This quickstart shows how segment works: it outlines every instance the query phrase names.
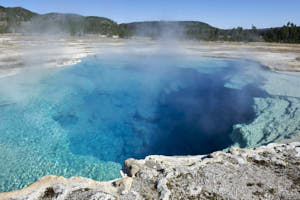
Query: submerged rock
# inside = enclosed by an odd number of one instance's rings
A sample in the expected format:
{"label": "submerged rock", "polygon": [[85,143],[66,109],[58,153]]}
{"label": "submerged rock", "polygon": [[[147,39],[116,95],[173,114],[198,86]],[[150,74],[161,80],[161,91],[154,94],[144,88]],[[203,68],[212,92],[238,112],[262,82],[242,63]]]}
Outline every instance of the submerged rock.
{"label": "submerged rock", "polygon": [[255,110],[257,117],[251,123],[247,124],[239,124],[235,125],[232,134],[232,139],[236,144],[237,146],[244,147],[254,147],[264,145],[275,142],[290,141],[299,141],[300,129],[300,125],[299,121],[300,117],[300,102],[298,97],[293,97],[277,96],[273,96],[268,98],[255,98]]}
{"label": "submerged rock", "polygon": [[171,199],[282,199],[299,199],[300,195],[300,142],[285,144],[269,144],[269,145],[251,149],[242,149],[234,147],[230,148],[228,152],[215,152],[209,155],[189,156],[149,156],[142,160],[129,159],[125,162],[124,171],[128,176],[115,180],[107,182],[99,182],[89,179],[80,177],[76,177],[68,179],[62,177],[52,176],[46,176],[33,184],[22,190],[5,193],[0,194],[0,199],[7,200],[19,200],[23,199],[32,200],[44,200],[48,199],[65,200],[88,199],[92,200],[117,199],[160,199],[164,200]]}

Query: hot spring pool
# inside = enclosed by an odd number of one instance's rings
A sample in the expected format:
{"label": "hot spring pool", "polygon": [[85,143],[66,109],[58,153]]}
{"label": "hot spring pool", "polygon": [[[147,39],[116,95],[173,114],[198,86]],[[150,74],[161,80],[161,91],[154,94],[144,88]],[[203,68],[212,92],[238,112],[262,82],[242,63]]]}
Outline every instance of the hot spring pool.
{"label": "hot spring pool", "polygon": [[187,155],[204,154],[224,149],[234,144],[232,133],[234,126],[241,124],[249,124],[257,118],[257,111],[254,106],[256,98],[261,99],[271,98],[269,94],[262,89],[264,78],[258,73],[268,73],[260,66],[252,62],[240,60],[210,59],[189,57],[182,59],[172,56],[135,56],[127,57],[117,56],[117,58],[107,57],[89,58],[72,67],[22,73],[16,76],[0,80],[1,85],[5,86],[0,91],[1,96],[0,103],[0,192],[22,188],[43,176],[51,174],[68,177],[75,176],[83,176],[98,180],[110,180],[119,177],[124,160],[131,157],[140,159],[152,154],[175,155]]}

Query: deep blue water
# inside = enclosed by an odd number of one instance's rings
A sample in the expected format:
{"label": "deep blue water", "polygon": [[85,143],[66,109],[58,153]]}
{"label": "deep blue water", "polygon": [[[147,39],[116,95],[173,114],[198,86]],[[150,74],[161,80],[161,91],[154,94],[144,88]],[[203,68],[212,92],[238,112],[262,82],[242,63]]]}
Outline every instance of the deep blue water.
{"label": "deep blue water", "polygon": [[256,115],[253,109],[254,97],[266,97],[266,93],[259,88],[263,81],[255,75],[245,74],[246,68],[253,64],[246,61],[196,58],[188,58],[182,59],[170,56],[142,56],[120,57],[108,57],[90,58],[75,66],[63,69],[48,71],[38,78],[34,75],[28,78],[29,74],[16,76],[9,81],[11,85],[9,91],[0,91],[2,95],[2,101],[0,121],[0,147],[2,151],[0,167],[0,191],[5,191],[21,188],[41,177],[48,174],[62,175],[67,177],[80,175],[100,180],[107,180],[119,177],[119,172],[125,159],[130,158],[143,158],[148,155],[156,154],[171,155],[188,155],[205,154],[217,150],[222,150],[233,144],[230,135],[233,125],[252,122]]}

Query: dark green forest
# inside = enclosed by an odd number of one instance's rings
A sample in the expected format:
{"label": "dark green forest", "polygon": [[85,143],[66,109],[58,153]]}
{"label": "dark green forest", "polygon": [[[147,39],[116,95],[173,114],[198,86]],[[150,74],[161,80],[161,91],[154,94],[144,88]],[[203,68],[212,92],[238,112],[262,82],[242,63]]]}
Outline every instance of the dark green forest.
{"label": "dark green forest", "polygon": [[261,41],[269,42],[290,43],[300,43],[300,27],[297,27],[295,24],[288,22],[287,25],[283,25],[282,27],[259,29],[252,25],[252,29],[244,29],[241,27],[236,28],[228,30],[216,29],[215,30],[215,34],[213,33],[212,32],[210,40],[238,41],[254,42]]}
{"label": "dark green forest", "polygon": [[29,33],[66,34],[75,35],[94,34],[98,34],[110,36],[115,35],[119,35],[119,25],[113,21],[107,18],[101,17],[96,17],[92,16],[86,17],[74,14],[68,14],[52,13],[41,15],[19,7],[15,8],[6,8],[0,6],[0,33]]}
{"label": "dark green forest", "polygon": [[285,25],[281,27],[261,29],[257,29],[254,25],[251,29],[244,29],[241,27],[230,29],[220,29],[201,22],[185,21],[175,22],[171,22],[156,21],[152,22],[140,22],[124,24],[120,24],[121,34],[122,37],[142,36],[146,37],[150,37],[154,39],[166,37],[173,37],[185,39],[203,40],[208,41],[227,41],[250,42],[259,42],[264,41],[269,42],[292,43],[300,43],[300,27],[298,27],[294,24],[289,22]]}
{"label": "dark green forest", "polygon": [[241,27],[230,29],[221,29],[202,22],[192,21],[159,21],[137,22],[123,24],[119,24],[107,18],[90,16],[86,17],[74,14],[68,14],[52,13],[41,15],[19,7],[13,8],[0,7],[0,33],[21,33],[28,34],[41,33],[56,34],[60,33],[78,36],[88,34],[97,34],[109,36],[117,35],[122,38],[141,37],[149,37],[153,39],[165,39],[169,38],[214,41],[227,41],[250,42],[259,42],[263,41],[268,42],[291,43],[300,43],[300,27],[297,27],[294,23],[289,22],[281,27],[258,29],[253,25],[251,29],[244,29]]}

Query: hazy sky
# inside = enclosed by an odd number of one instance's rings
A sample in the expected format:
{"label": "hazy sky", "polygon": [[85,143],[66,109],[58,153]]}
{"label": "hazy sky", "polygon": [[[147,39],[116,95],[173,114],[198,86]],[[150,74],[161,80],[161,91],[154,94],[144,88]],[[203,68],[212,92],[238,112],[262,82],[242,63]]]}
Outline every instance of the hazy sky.
{"label": "hazy sky", "polygon": [[220,28],[230,28],[238,26],[249,27],[253,24],[259,28],[275,26],[281,26],[289,21],[293,22],[300,25],[300,0],[0,0],[0,5],[7,7],[20,6],[39,13],[57,12],[70,13],[76,13],[88,16],[93,15],[107,17],[119,23],[126,22],[150,20],[192,20],[205,22]]}

